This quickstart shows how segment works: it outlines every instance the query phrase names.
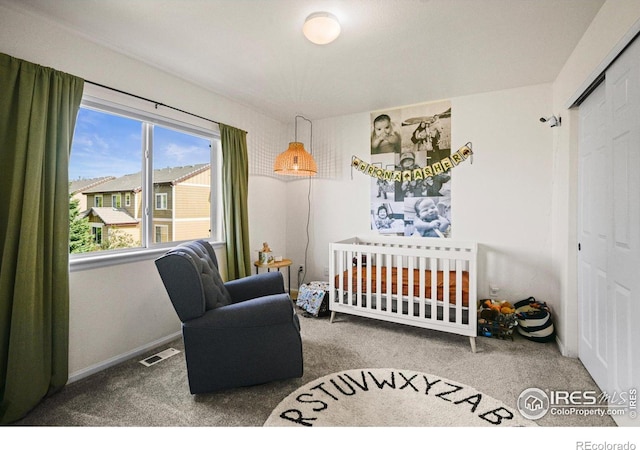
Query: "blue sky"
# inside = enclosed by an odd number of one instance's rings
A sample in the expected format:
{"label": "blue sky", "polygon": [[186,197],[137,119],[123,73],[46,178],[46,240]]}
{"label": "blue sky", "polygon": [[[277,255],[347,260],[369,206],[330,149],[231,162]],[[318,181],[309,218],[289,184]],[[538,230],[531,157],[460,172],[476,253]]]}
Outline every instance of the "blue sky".
{"label": "blue sky", "polygon": [[[120,176],[140,172],[141,166],[142,121],[136,120],[85,108],[81,108],[78,115],[71,153],[69,171],[69,180],[86,179],[107,176]],[[209,140],[155,125],[153,138],[154,146],[153,154],[154,168],[176,167],[210,162]]]}

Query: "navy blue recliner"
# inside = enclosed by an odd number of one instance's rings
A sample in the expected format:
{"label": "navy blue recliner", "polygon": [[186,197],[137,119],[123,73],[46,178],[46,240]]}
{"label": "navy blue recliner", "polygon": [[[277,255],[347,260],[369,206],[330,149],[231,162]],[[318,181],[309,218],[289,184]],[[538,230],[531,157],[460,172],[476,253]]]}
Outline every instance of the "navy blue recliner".
{"label": "navy blue recliner", "polygon": [[200,240],[180,245],[154,261],[176,312],[181,320],[189,385],[192,394],[212,392],[223,389],[260,384],[272,381],[300,377],[303,373],[303,360],[299,321],[289,295],[285,293],[283,278],[281,272],[271,272],[254,275],[224,283],[219,275],[217,261],[213,248],[208,242]]}

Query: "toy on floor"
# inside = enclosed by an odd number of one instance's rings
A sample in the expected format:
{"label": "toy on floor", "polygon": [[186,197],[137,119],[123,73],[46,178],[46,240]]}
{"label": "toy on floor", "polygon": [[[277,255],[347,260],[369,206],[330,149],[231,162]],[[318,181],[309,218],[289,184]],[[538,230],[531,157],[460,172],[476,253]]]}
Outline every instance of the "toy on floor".
{"label": "toy on floor", "polygon": [[517,325],[516,310],[510,302],[506,301],[500,301],[487,299],[480,301],[480,306],[478,316],[478,333],[480,336],[493,337],[504,339],[508,337],[513,341],[513,332]]}

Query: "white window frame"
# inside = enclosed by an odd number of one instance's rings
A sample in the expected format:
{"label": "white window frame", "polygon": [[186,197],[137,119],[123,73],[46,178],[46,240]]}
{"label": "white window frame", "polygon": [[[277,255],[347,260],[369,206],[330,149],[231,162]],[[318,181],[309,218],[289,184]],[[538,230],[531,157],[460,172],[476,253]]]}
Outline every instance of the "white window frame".
{"label": "white window frame", "polygon": [[94,207],[102,207],[103,205],[103,195],[101,194],[96,194],[94,197]]}
{"label": "white window frame", "polygon": [[[91,226],[92,236],[94,239],[94,243],[98,244],[98,245],[102,244],[102,242],[104,238],[104,230],[102,225],[100,224],[96,224],[92,223]],[[100,237],[99,241],[95,239],[97,234],[98,234],[98,230],[99,232]]]}
{"label": "white window frame", "polygon": [[122,198],[120,193],[116,193],[118,194],[112,194],[111,198],[112,202],[112,208],[121,208],[122,206]]}
{"label": "white window frame", "polygon": [[154,204],[151,174],[153,170],[152,155],[150,148],[153,124],[204,137],[211,140],[212,144],[210,163],[211,167],[211,227],[212,233],[208,239],[216,249],[224,246],[224,236],[222,218],[222,171],[221,173],[222,153],[219,128],[216,123],[158,105],[142,99],[86,83],[81,107],[90,108],[108,113],[117,114],[145,122],[153,122],[143,127],[143,148],[142,181],[143,186],[142,211],[144,225],[142,231],[142,246],[135,248],[73,254],[70,254],[70,271],[76,271],[104,267],[116,264],[123,264],[137,261],[154,259],[179,243],[178,241],[157,244],[153,243],[154,224],[150,212]]}
{"label": "white window frame", "polygon": [[160,231],[160,236],[166,235],[168,240],[169,238],[169,227],[166,225],[156,225],[158,224],[154,225],[154,241],[157,243],[164,243],[161,238],[160,240],[157,239],[158,235],[158,231]]}
{"label": "white window frame", "polygon": [[127,192],[126,194],[125,192],[125,207],[130,207],[131,205],[131,193]]}
{"label": "white window frame", "polygon": [[[156,210],[167,210],[168,208],[168,197],[167,193],[155,193],[154,204],[155,211]],[[158,207],[158,200],[160,200],[160,207]]]}

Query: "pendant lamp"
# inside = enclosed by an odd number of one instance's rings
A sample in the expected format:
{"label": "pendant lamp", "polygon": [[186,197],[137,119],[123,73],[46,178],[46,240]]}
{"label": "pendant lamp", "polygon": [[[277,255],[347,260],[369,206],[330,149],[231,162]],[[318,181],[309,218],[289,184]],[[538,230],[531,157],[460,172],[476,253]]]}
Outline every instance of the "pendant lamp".
{"label": "pendant lamp", "polygon": [[[296,141],[290,142],[287,150],[277,156],[274,165],[274,172],[281,175],[304,176],[315,176],[317,173],[317,166],[311,154],[305,150],[303,143],[297,141],[297,119],[301,118],[308,121],[311,125],[311,121],[303,116],[297,115],[295,118],[295,137]],[[312,144],[312,127],[311,129],[310,147]]]}

